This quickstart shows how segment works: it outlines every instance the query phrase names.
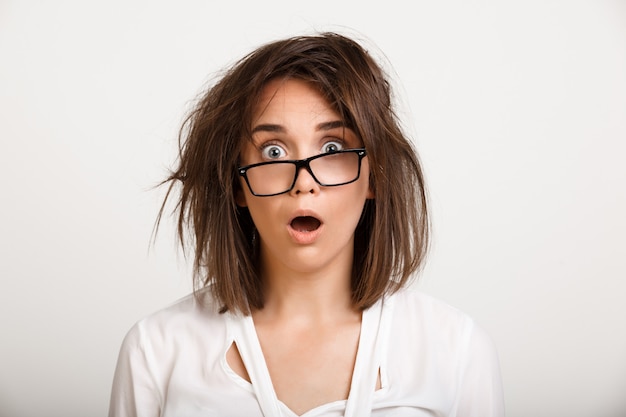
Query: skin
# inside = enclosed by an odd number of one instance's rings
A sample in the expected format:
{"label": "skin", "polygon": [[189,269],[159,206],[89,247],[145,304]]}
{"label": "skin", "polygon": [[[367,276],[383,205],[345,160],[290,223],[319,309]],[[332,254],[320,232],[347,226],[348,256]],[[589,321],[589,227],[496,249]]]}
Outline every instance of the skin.
{"label": "skin", "polygon": [[[298,415],[323,404],[348,398],[360,332],[361,312],[352,308],[350,285],[355,230],[366,200],[374,197],[369,185],[369,168],[367,156],[362,162],[360,178],[354,183],[336,187],[325,187],[318,185],[306,170],[300,170],[295,186],[289,193],[270,197],[254,197],[244,182],[236,199],[239,206],[247,206],[257,228],[260,241],[261,274],[264,284],[265,308],[251,312],[277,397]],[[253,118],[253,140],[245,144],[241,153],[242,165],[276,159],[301,159],[324,152],[336,146],[346,149],[362,147],[362,142],[351,130],[344,127],[339,116],[310,84],[302,81],[280,79],[267,83]],[[294,230],[289,221],[298,215],[312,215],[322,222],[317,230],[304,233]],[[226,357],[230,365],[242,377],[249,378],[234,345]]]}

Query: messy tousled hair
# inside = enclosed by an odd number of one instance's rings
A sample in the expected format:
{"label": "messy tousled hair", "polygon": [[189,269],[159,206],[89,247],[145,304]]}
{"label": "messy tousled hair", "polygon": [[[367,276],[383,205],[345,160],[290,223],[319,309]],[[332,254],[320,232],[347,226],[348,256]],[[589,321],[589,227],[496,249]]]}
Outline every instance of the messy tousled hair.
{"label": "messy tousled hair", "polygon": [[416,152],[401,130],[392,106],[390,85],[383,70],[360,44],[345,36],[335,33],[323,33],[309,36],[299,36],[266,44],[244,57],[223,74],[202,96],[183,124],[179,139],[180,152],[177,165],[163,184],[170,184],[156,225],[161,219],[167,201],[176,195],[177,231],[183,248],[193,246],[194,291],[208,286],[223,311],[237,311],[245,314],[264,305],[254,225],[247,208],[236,206],[235,195],[240,185],[236,169],[243,144],[251,137],[252,116],[263,88],[271,80],[279,78],[304,80],[316,87],[334,109],[362,140],[369,159],[371,188],[376,197],[366,201],[362,216],[355,233],[355,246],[351,285],[353,306],[362,309],[369,307],[386,294],[393,293],[407,284],[424,261],[429,239],[429,226],[424,178]]}

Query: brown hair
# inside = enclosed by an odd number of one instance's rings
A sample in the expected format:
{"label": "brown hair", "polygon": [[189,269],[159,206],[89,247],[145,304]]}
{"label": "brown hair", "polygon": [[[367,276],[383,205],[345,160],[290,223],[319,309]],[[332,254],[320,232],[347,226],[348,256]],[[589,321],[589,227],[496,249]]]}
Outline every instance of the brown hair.
{"label": "brown hair", "polygon": [[356,308],[367,308],[387,293],[391,293],[403,287],[422,264],[428,247],[429,227],[424,179],[416,152],[401,130],[392,106],[390,86],[382,69],[358,43],[334,32],[315,35],[295,37],[266,44],[240,60],[203,94],[183,124],[179,138],[180,153],[178,165],[164,183],[171,183],[157,220],[157,227],[168,199],[179,182],[181,186],[176,207],[178,214],[177,230],[183,249],[187,231],[194,247],[194,290],[208,286],[224,311],[228,310],[249,313],[251,308],[260,309],[264,305],[254,240],[254,225],[247,209],[238,207],[234,201],[239,181],[236,170],[243,141],[250,138],[251,114],[267,81],[280,77],[301,79],[313,83],[362,140],[367,151],[370,168],[370,183],[376,198],[366,202],[361,219],[355,233],[355,246],[352,276],[352,301]]}

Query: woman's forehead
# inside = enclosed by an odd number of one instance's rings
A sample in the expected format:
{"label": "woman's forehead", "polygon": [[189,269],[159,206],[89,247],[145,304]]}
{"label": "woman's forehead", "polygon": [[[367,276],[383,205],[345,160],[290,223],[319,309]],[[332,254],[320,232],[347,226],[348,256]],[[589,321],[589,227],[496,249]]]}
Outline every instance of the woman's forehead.
{"label": "woman's forehead", "polygon": [[319,88],[310,82],[297,79],[290,78],[272,80],[265,85],[259,94],[259,98],[252,110],[251,121],[251,134],[255,131],[259,125],[276,125],[276,130],[287,124],[292,118],[310,118],[312,122],[327,124],[332,122],[344,124],[343,119],[331,104],[324,94],[320,92]]}

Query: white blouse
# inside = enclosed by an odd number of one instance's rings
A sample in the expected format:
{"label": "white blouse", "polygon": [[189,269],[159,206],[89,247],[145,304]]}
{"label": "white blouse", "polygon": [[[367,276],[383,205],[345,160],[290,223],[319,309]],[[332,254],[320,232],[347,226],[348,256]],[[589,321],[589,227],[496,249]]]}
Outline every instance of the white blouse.
{"label": "white blouse", "polygon": [[[386,298],[363,312],[358,350],[348,399],[325,404],[306,412],[303,416],[381,416],[398,417],[411,416],[504,417],[503,395],[497,354],[490,337],[465,314],[429,296],[414,290],[403,290]],[[114,378],[109,413],[109,417],[217,417],[298,416],[276,397],[251,317],[231,313],[219,314],[208,292],[203,292],[201,303],[191,295],[140,321],[131,329],[123,341]],[[251,383],[237,375],[226,362],[226,353],[235,342],[250,377]],[[375,389],[380,371],[381,389]]]}

